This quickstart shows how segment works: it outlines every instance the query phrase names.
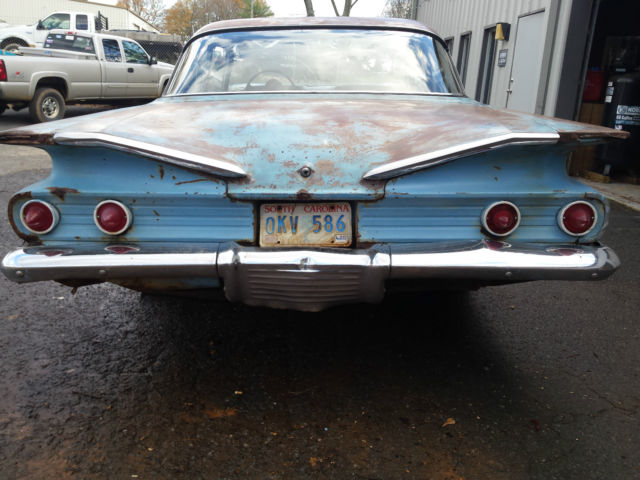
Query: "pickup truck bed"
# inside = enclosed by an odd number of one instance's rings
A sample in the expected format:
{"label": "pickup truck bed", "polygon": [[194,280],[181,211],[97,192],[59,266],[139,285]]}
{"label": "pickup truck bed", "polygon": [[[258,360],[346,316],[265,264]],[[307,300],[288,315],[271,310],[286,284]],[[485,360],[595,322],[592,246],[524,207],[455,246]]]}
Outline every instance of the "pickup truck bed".
{"label": "pickup truck bed", "polygon": [[47,38],[44,48],[21,48],[22,56],[3,56],[0,60],[0,112],[9,106],[17,110],[28,106],[33,119],[40,122],[63,118],[66,103],[90,101],[97,103],[110,103],[136,99],[151,99],[159,97],[173,69],[173,65],[158,63],[152,58],[133,40],[104,34],[75,34],[53,31]]}

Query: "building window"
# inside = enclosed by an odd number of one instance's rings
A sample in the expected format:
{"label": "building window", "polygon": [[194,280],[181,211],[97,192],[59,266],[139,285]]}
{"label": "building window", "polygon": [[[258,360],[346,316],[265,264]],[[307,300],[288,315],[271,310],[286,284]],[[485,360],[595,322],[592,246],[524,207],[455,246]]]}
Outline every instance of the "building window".
{"label": "building window", "polygon": [[466,77],[468,64],[470,44],[471,40],[471,33],[467,33],[460,36],[460,41],[457,60],[457,67],[461,80],[466,87]]}
{"label": "building window", "polygon": [[450,38],[445,38],[444,41],[446,45],[448,53],[451,55],[453,54],[454,42],[454,38],[452,37],[448,37]]}
{"label": "building window", "polygon": [[490,102],[490,97],[495,59],[495,48],[496,42],[495,37],[496,27],[493,27],[485,29],[483,37],[482,49],[478,79],[476,91],[476,99],[486,104]]}

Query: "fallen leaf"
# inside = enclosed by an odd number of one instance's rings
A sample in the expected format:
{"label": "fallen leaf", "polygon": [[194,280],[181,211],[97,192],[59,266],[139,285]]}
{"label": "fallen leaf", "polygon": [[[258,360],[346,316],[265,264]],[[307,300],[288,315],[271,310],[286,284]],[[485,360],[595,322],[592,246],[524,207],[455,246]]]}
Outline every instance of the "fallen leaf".
{"label": "fallen leaf", "polygon": [[442,426],[443,427],[445,427],[449,425],[455,425],[456,423],[456,421],[452,418],[450,417],[446,419]]}
{"label": "fallen leaf", "polygon": [[185,422],[185,423],[192,424],[199,423],[203,421],[203,418],[195,416],[189,413],[185,412],[183,412],[180,416],[181,420]]}
{"label": "fallen leaf", "polygon": [[318,463],[323,462],[323,460],[322,458],[314,457],[310,457],[309,461],[311,466],[315,468],[316,466],[317,468]]}
{"label": "fallen leaf", "polygon": [[211,409],[205,410],[205,414],[211,419],[214,419],[228,417],[236,415],[238,411],[236,408],[216,409]]}
{"label": "fallen leaf", "polygon": [[15,315],[10,315],[8,318],[9,321],[12,321],[18,318],[19,315],[17,314],[13,314]]}
{"label": "fallen leaf", "polygon": [[530,421],[533,426],[535,430],[536,431],[540,431],[541,427],[539,423],[536,419],[533,419]]}

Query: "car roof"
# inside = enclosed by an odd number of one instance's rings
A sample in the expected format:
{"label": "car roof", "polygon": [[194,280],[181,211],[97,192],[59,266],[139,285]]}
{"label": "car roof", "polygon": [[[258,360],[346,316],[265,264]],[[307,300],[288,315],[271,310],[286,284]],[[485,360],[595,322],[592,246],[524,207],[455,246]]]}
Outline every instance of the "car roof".
{"label": "car roof", "polygon": [[394,18],[350,17],[293,17],[289,18],[277,17],[263,17],[261,18],[225,20],[211,23],[201,28],[194,34],[193,38],[209,33],[227,31],[251,29],[296,28],[332,27],[343,28],[353,27],[357,28],[410,30],[433,35],[437,35],[435,31],[421,23],[413,20]]}

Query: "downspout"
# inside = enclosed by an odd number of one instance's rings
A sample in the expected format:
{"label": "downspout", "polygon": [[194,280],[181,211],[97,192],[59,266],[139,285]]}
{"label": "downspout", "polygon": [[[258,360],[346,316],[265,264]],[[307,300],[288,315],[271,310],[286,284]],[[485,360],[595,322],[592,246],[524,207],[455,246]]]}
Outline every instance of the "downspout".
{"label": "downspout", "polygon": [[544,51],[541,66],[541,75],[537,93],[537,99],[535,109],[535,114],[544,114],[544,110],[546,105],[546,97],[548,92],[549,80],[551,72],[552,54],[555,47],[561,0],[551,0],[549,10],[549,15],[548,26],[553,27],[547,30],[544,46]]}
{"label": "downspout", "polygon": [[411,19],[416,20],[417,20],[418,10],[419,4],[419,0],[412,0],[411,11]]}
{"label": "downspout", "polygon": [[587,44],[585,48],[584,57],[581,74],[580,76],[581,80],[579,85],[578,94],[575,105],[574,106],[573,119],[577,121],[579,119],[579,115],[584,89],[586,82],[586,78],[594,35],[595,31],[595,27],[599,11],[601,0],[593,0],[589,29],[588,33]]}

